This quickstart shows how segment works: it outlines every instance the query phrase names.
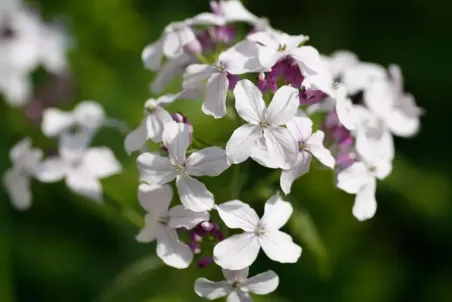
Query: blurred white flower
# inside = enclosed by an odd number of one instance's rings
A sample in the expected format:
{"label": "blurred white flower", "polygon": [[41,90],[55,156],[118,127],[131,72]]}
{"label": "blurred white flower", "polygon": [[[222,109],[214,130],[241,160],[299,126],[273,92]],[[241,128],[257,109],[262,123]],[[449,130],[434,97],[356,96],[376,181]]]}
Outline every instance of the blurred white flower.
{"label": "blurred white flower", "polygon": [[75,193],[88,198],[98,201],[102,201],[102,185],[99,179],[106,178],[121,172],[122,168],[120,164],[115,157],[111,150],[106,147],[94,147],[88,149],[88,145],[91,139],[90,134],[85,132],[80,132],[76,134],[64,134],[59,137],[59,155],[50,157],[45,160],[37,167],[36,178],[42,182],[48,183],[57,182],[65,178],[67,187]]}
{"label": "blurred white flower", "polygon": [[68,40],[63,32],[56,28],[44,24],[37,14],[28,10],[20,1],[3,1],[0,5],[0,92],[2,92],[7,102],[12,106],[23,106],[29,101],[31,101],[32,85],[30,77],[30,73],[36,69],[41,65],[48,71],[52,73],[60,73],[65,71],[67,66],[66,53],[69,46]]}
{"label": "blurred white flower", "polygon": [[186,46],[192,43],[199,43],[194,32],[193,27],[196,26],[216,25],[220,26],[226,23],[224,17],[209,13],[202,13],[180,22],[173,22],[166,26],[162,35],[157,41],[145,47],[142,53],[142,57],[145,67],[153,71],[159,70],[161,66],[161,62],[164,56],[171,58],[175,58],[182,55]]}
{"label": "blurred white flower", "polygon": [[159,186],[151,186],[147,184],[140,184],[138,192],[138,198],[141,205],[147,212],[145,219],[145,226],[136,237],[137,241],[149,243],[157,239],[157,255],[168,265],[180,269],[187,268],[193,260],[193,253],[189,246],[179,240],[176,228],[185,228],[189,230],[193,228],[198,224],[204,221],[208,221],[210,216],[208,212],[194,212],[186,209],[180,205],[168,209],[173,194],[172,189],[169,185]]}
{"label": "blurred white flower", "polygon": [[350,194],[356,194],[355,201],[352,212],[355,217],[361,221],[372,218],[376,214],[377,204],[375,196],[376,188],[376,179],[383,180],[391,173],[392,167],[392,158],[388,157],[387,138],[383,137],[378,140],[371,141],[370,137],[361,131],[357,133],[356,143],[356,147],[359,158],[359,160],[346,169],[339,172],[337,176],[337,187]]}
{"label": "blurred white flower", "polygon": [[248,279],[249,267],[236,271],[224,269],[222,271],[226,281],[214,282],[204,278],[198,278],[195,283],[195,291],[198,296],[211,300],[217,299],[228,295],[227,300],[229,302],[248,302],[252,301],[250,294],[265,295],[275,291],[279,284],[279,278],[277,274],[271,270],[257,275]]}
{"label": "blurred white flower", "polygon": [[105,111],[99,103],[92,101],[83,101],[74,108],[72,112],[63,111],[57,108],[48,108],[44,110],[41,127],[44,134],[48,137],[55,137],[66,133],[74,127],[78,127],[83,132],[88,132],[95,133],[102,125],[106,120]]}
{"label": "blurred white flower", "polygon": [[13,166],[5,171],[3,178],[3,184],[10,197],[14,207],[19,210],[26,210],[31,206],[32,198],[32,194],[30,188],[30,178],[35,175],[37,166],[39,165],[43,155],[41,150],[32,148],[32,144],[31,139],[25,138],[15,145],[10,151],[10,159]]}
{"label": "blurred white flower", "polygon": [[188,66],[184,74],[183,85],[184,89],[196,89],[203,88],[207,79],[204,102],[202,108],[203,112],[216,118],[222,118],[226,113],[226,102],[227,92],[230,85],[228,77],[228,74],[234,75],[238,75],[251,72],[258,72],[264,70],[257,59],[257,48],[255,44],[248,41],[243,41],[220,54],[217,62],[211,65],[201,64],[193,64]]}
{"label": "blurred white flower", "polygon": [[218,1],[210,1],[211,8],[214,13],[218,15],[224,16],[228,23],[239,22],[245,22],[255,26],[257,29],[262,30],[269,28],[268,21],[264,18],[260,18],[255,15],[245,8],[245,7],[240,0],[222,0]]}
{"label": "blurred white flower", "polygon": [[190,134],[188,125],[178,123],[173,121],[165,124],[162,138],[165,147],[167,148],[169,157],[163,157],[156,154],[148,153],[144,153],[139,156],[137,160],[138,168],[140,172],[140,180],[152,185],[158,184],[162,185],[170,182],[176,178],[176,184],[182,204],[188,209],[198,212],[209,210],[214,206],[214,197],[204,184],[190,176],[218,176],[229,167],[224,150],[217,147],[210,147],[194,152],[187,159],[186,152],[190,143]]}
{"label": "blurred white flower", "polygon": [[260,139],[265,139],[264,143],[267,148],[270,155],[276,166],[285,169],[289,169],[294,166],[297,161],[298,153],[298,146],[296,141],[286,128],[280,127],[295,117],[299,104],[299,94],[297,89],[287,86],[281,87],[275,94],[268,108],[266,108],[261,92],[250,80],[241,80],[236,86],[234,90],[236,110],[241,117],[249,123],[242,126],[235,130],[228,142],[226,146],[226,154],[229,162],[235,164],[241,163],[248,158]]}
{"label": "blurred white flower", "polygon": [[275,261],[283,263],[296,263],[301,254],[301,248],[294,243],[291,236],[279,230],[289,219],[293,211],[292,205],[284,200],[277,194],[269,199],[265,204],[265,211],[263,216],[260,220],[255,211],[249,205],[237,200],[230,201],[222,204],[216,207],[221,218],[226,225],[232,229],[242,229],[244,233],[227,238],[216,245],[214,249],[214,259],[217,264],[225,269],[238,270],[248,267],[254,262],[261,248],[268,257]]}
{"label": "blurred white flower", "polygon": [[420,123],[420,117],[424,111],[416,105],[413,95],[404,92],[403,83],[403,79],[400,68],[395,65],[390,65],[389,70],[391,78],[387,80],[375,82],[366,89],[364,93],[364,102],[369,109],[377,116],[394,135],[405,137],[409,137],[414,135],[419,131]]}

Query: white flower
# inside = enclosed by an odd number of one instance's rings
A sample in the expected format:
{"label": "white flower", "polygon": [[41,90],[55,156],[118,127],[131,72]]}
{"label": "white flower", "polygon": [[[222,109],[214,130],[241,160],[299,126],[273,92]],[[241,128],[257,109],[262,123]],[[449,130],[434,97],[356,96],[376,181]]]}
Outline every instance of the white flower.
{"label": "white flower", "polygon": [[293,211],[291,204],[281,199],[280,195],[275,195],[268,200],[265,205],[265,211],[263,216],[260,220],[256,213],[249,205],[237,200],[230,201],[222,204],[216,207],[221,218],[227,226],[232,229],[241,229],[245,232],[238,235],[234,235],[222,241],[215,246],[214,251],[214,259],[217,264],[225,269],[238,270],[248,267],[254,262],[261,248],[269,258],[275,261],[283,263],[296,263],[301,254],[301,248],[293,242],[291,236],[279,230],[289,219]]}
{"label": "white flower", "polygon": [[3,176],[3,183],[7,192],[10,196],[13,206],[19,210],[26,210],[31,206],[32,196],[30,189],[30,179],[35,173],[38,165],[43,155],[41,150],[32,148],[31,141],[29,138],[25,138],[15,145],[10,152],[10,159],[13,165],[14,166],[6,171]]}
{"label": "white flower", "polygon": [[291,36],[279,31],[270,30],[253,33],[247,37],[248,40],[256,42],[260,44],[259,51],[259,59],[261,64],[266,68],[272,68],[278,61],[287,56],[292,57],[298,64],[303,75],[309,75],[327,73],[324,65],[317,50],[311,46],[303,46],[299,47],[300,44],[306,42],[308,38],[303,35],[295,36]]}
{"label": "white flower", "polygon": [[352,53],[351,51],[340,50],[333,53],[329,56],[322,56],[322,59],[325,63],[326,68],[327,68],[335,79],[340,79],[343,73],[349,68],[355,65],[359,64],[359,60],[356,54]]}
{"label": "white flower", "polygon": [[249,72],[255,72],[263,70],[257,59],[257,48],[254,43],[247,41],[243,41],[223,52],[219,55],[218,62],[212,65],[200,64],[193,64],[187,67],[184,76],[183,87],[186,89],[198,89],[203,86],[207,79],[204,102],[202,108],[203,112],[216,118],[222,118],[226,113],[226,100],[229,83],[227,76],[229,74],[237,75]]}
{"label": "white flower", "polygon": [[405,137],[409,137],[414,135],[419,131],[420,123],[420,117],[423,111],[416,104],[414,98],[411,94],[406,94],[403,89],[403,79],[399,66],[393,65],[388,69],[391,76],[390,80],[375,82],[364,92],[364,102],[368,107],[385,125],[394,135]]}
{"label": "white flower", "polygon": [[268,21],[263,18],[258,17],[246,9],[240,0],[230,0],[226,1],[222,0],[220,1],[211,1],[211,5],[212,9],[216,14],[224,16],[228,23],[239,22],[246,22],[259,28],[263,30],[269,27]]}
{"label": "white flower", "polygon": [[85,101],[80,103],[74,108],[72,112],[68,112],[55,108],[48,108],[44,110],[41,128],[44,134],[48,137],[55,137],[65,133],[73,127],[78,127],[83,132],[88,131],[92,133],[96,132],[106,120],[105,113],[101,105],[93,101]]}
{"label": "white flower", "polygon": [[249,123],[242,126],[235,130],[228,142],[226,146],[226,154],[229,162],[235,164],[245,161],[250,155],[252,151],[256,146],[259,139],[265,139],[265,144],[271,157],[277,166],[281,168],[289,169],[296,163],[298,154],[298,146],[296,141],[286,128],[281,127],[295,116],[299,103],[298,90],[288,86],[281,87],[275,94],[268,108],[266,108],[261,92],[250,80],[241,80],[236,86],[234,90],[234,95],[236,100],[235,105],[237,111],[240,116]]}
{"label": "white flower", "polygon": [[115,157],[111,150],[105,147],[95,147],[87,149],[90,138],[89,133],[84,133],[80,132],[74,135],[66,134],[61,135],[59,139],[59,156],[52,156],[43,161],[38,167],[36,173],[36,178],[42,182],[48,183],[55,182],[65,179],[67,186],[75,193],[80,195],[100,202],[102,198],[102,185],[99,179],[108,177],[120,173],[122,169],[120,164]]}
{"label": "white flower", "polygon": [[378,82],[387,80],[387,76],[385,68],[380,65],[372,63],[363,62],[359,62],[358,64],[353,65],[346,69],[341,78],[341,82],[346,88],[349,95],[354,95],[369,88],[372,84]]}
{"label": "white flower", "polygon": [[44,24],[38,16],[27,9],[19,2],[11,2],[4,4],[3,0],[0,15],[0,29],[1,33],[0,40],[0,90],[4,95],[7,102],[12,106],[22,106],[31,100],[32,92],[32,83],[28,75],[40,65],[43,65],[49,72],[60,72],[64,70],[66,66],[66,57],[67,44],[62,34],[56,30]]}
{"label": "white flower", "polygon": [[149,139],[156,143],[162,142],[162,135],[164,128],[164,124],[173,121],[172,116],[163,107],[163,106],[171,103],[178,99],[184,98],[187,99],[194,98],[198,95],[196,91],[186,90],[177,94],[170,94],[159,97],[157,100],[153,99],[149,99],[144,106],[145,115],[143,120],[139,127],[129,133],[125,139],[125,149],[128,154],[141,149]]}
{"label": "white flower", "polygon": [[359,160],[344,170],[338,173],[337,178],[337,187],[350,194],[356,194],[355,201],[352,212],[355,217],[361,221],[372,218],[376,214],[377,204],[375,196],[376,188],[376,179],[382,180],[388,176],[392,169],[392,165],[391,158],[388,158],[385,138],[381,138],[380,147],[377,140],[372,142],[366,134],[360,131],[357,136],[356,147],[359,156]]}
{"label": "white flower", "polygon": [[168,265],[180,269],[187,268],[193,260],[193,254],[189,246],[179,241],[176,229],[181,228],[191,229],[201,222],[209,220],[209,212],[194,212],[186,209],[180,205],[174,207],[168,210],[169,205],[172,199],[172,190],[169,185],[159,186],[151,186],[147,184],[140,184],[138,194],[138,198],[142,207],[147,211],[145,219],[145,226],[136,237],[137,241],[142,242],[151,242],[157,239],[157,255]]}
{"label": "white flower", "polygon": [[204,184],[189,176],[218,176],[229,167],[224,150],[217,147],[210,147],[194,152],[186,159],[186,151],[190,143],[190,137],[189,128],[184,124],[173,122],[166,123],[163,133],[163,142],[168,151],[169,158],[150,153],[144,153],[139,156],[137,160],[138,168],[140,172],[140,180],[152,185],[157,184],[162,185],[170,182],[176,178],[176,184],[182,204],[188,209],[198,212],[212,209],[214,202],[214,197]]}
{"label": "white flower", "polygon": [[198,296],[213,300],[228,295],[227,300],[229,302],[251,302],[252,300],[250,293],[262,295],[268,294],[276,290],[279,284],[279,278],[277,274],[271,270],[257,275],[248,279],[249,267],[236,271],[224,269],[222,271],[226,281],[214,282],[204,278],[198,278],[195,283],[195,291]]}
{"label": "white flower", "polygon": [[155,71],[159,70],[163,56],[170,58],[175,58],[181,56],[184,51],[184,47],[191,43],[195,42],[199,43],[192,28],[193,26],[202,25],[216,25],[220,26],[226,23],[224,17],[209,13],[202,13],[192,18],[179,22],[174,22],[168,25],[164,30],[163,34],[159,40],[145,47],[142,54],[142,59],[146,68]]}
{"label": "white flower", "polygon": [[282,189],[285,194],[289,194],[291,190],[291,186],[294,181],[309,171],[312,156],[316,157],[322,164],[329,168],[334,168],[335,160],[330,151],[323,146],[324,135],[323,131],[319,130],[312,134],[312,128],[313,124],[311,120],[307,117],[303,111],[299,110],[298,111],[297,115],[290,121],[286,124],[287,128],[293,136],[298,141],[299,149],[298,160],[294,167],[289,170],[284,170],[281,175],[280,183]]}

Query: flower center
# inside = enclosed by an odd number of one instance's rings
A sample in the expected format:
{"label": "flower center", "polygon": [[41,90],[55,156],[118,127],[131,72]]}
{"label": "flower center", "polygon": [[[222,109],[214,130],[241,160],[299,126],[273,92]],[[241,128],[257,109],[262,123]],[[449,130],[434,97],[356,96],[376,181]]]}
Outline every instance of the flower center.
{"label": "flower center", "polygon": [[267,121],[261,121],[260,124],[261,127],[264,128],[268,128],[270,125],[271,124]]}
{"label": "flower center", "polygon": [[279,44],[277,51],[279,52],[283,52],[287,50],[287,45],[285,44]]}
{"label": "flower center", "polygon": [[303,142],[299,142],[299,151],[303,150],[307,150],[308,149],[308,145],[307,147],[306,143]]}
{"label": "flower center", "polygon": [[154,102],[148,102],[145,106],[145,111],[149,113],[152,113],[157,108],[157,104]]}
{"label": "flower center", "polygon": [[215,66],[219,72],[224,72],[225,68],[223,63],[220,61],[221,62],[217,62],[215,65]]}
{"label": "flower center", "polygon": [[176,166],[176,172],[181,173],[185,172],[185,168],[186,169],[184,164],[180,164]]}
{"label": "flower center", "polygon": [[231,285],[233,289],[234,290],[239,289],[241,288],[241,284],[240,281],[233,281],[232,285]]}

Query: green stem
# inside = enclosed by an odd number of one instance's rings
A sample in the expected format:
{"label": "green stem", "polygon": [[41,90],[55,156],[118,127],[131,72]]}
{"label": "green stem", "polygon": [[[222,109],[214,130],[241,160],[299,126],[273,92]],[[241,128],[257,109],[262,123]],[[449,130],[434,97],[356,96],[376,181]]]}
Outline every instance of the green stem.
{"label": "green stem", "polygon": [[203,64],[209,65],[211,64],[207,58],[200,53],[197,53],[196,56],[199,61]]}

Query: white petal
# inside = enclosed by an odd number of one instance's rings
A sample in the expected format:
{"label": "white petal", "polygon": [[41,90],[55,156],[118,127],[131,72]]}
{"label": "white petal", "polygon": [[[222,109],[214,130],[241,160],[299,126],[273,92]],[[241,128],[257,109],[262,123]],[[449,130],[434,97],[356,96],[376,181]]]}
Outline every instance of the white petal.
{"label": "white petal", "polygon": [[97,129],[101,126],[105,119],[105,113],[102,107],[99,103],[92,101],[83,101],[76,106],[73,111],[75,119],[81,126],[91,129]]}
{"label": "white petal", "polygon": [[67,129],[72,126],[75,121],[72,113],[65,112],[55,108],[49,108],[44,110],[42,118],[42,130],[45,136],[49,137],[53,137],[59,135],[63,131]]}
{"label": "white petal", "polygon": [[234,270],[222,269],[223,274],[226,280],[231,281],[244,281],[247,279],[249,272],[249,267],[246,267],[246,268],[239,270]]}
{"label": "white petal", "polygon": [[229,294],[232,290],[232,285],[225,281],[213,282],[204,278],[198,278],[195,282],[195,291],[198,296],[211,300],[217,299],[225,296]]}
{"label": "white petal", "polygon": [[89,145],[92,140],[94,134],[91,130],[87,129],[77,131],[76,133],[64,132],[58,137],[59,143],[59,153],[62,158],[66,161],[70,163],[78,162],[82,157],[86,151]]}
{"label": "white petal", "polygon": [[248,204],[244,203],[239,200],[232,200],[217,206],[216,208],[220,217],[228,228],[235,229],[241,229],[248,232],[254,232],[259,222],[259,218],[254,210]]}
{"label": "white petal", "polygon": [[275,291],[279,284],[279,277],[275,272],[270,270],[270,271],[265,272],[257,275],[248,279],[243,285],[252,293],[260,295],[265,295]]}
{"label": "white petal", "polygon": [[[360,62],[361,63],[349,67],[344,73],[341,78],[341,80],[350,95],[353,95],[357,93],[361,90],[366,90],[375,83],[387,81],[387,74],[386,69],[382,66],[377,64]],[[386,100],[382,100],[383,102]]]}
{"label": "white petal", "polygon": [[216,264],[223,268],[233,270],[240,270],[251,265],[256,259],[260,249],[258,239],[254,233],[245,233],[238,235],[234,235],[218,243],[214,248],[214,260]]}
{"label": "white petal", "polygon": [[146,126],[144,122],[142,122],[139,127],[134,130],[128,134],[126,138],[125,137],[124,146],[126,151],[129,155],[133,152],[139,150],[146,144],[147,140],[147,131]]}
{"label": "white petal", "polygon": [[14,145],[11,149],[9,155],[11,162],[15,164],[19,161],[27,154],[32,150],[32,143],[31,139],[27,137],[23,139]]}
{"label": "white petal", "polygon": [[336,91],[333,84],[334,84],[334,80],[330,74],[326,73],[321,74],[305,75],[304,79],[302,83],[303,87],[307,90],[319,90],[331,97],[336,97]]}
{"label": "white petal", "polygon": [[49,158],[40,163],[36,168],[35,173],[36,178],[40,181],[46,183],[58,182],[63,179],[68,172],[69,172],[70,168],[69,164],[60,157],[49,157]]}
{"label": "white petal", "polygon": [[174,121],[165,123],[165,127],[162,135],[163,143],[168,148],[169,157],[173,164],[181,164],[185,163],[186,156],[185,154],[188,147],[190,143],[190,131],[188,126],[182,123],[178,123]]}
{"label": "white petal", "polygon": [[140,230],[139,234],[136,235],[136,240],[141,243],[149,243],[153,241],[157,238],[157,230],[158,220],[157,222],[158,217],[153,213],[148,213],[145,217],[145,226],[144,228]]}
{"label": "white petal", "polygon": [[277,37],[274,32],[270,31],[258,31],[247,36],[248,40],[256,42],[265,46],[269,48],[274,48],[272,49],[277,50],[280,44]]}
{"label": "white petal", "polygon": [[186,165],[186,170],[189,175],[196,176],[217,176],[224,172],[224,171],[230,167],[227,161],[225,150],[217,147],[209,147],[193,153],[187,158]]}
{"label": "white petal", "polygon": [[169,210],[169,226],[173,228],[185,228],[189,230],[193,229],[195,226],[204,221],[208,221],[210,218],[209,212],[206,211],[202,212],[196,212],[186,209],[181,205],[177,205]]}
{"label": "white petal", "polygon": [[226,300],[226,302],[253,302],[253,301],[248,292],[243,292],[242,290],[238,289],[234,290],[236,291],[231,292],[228,296]]}
{"label": "white petal", "polygon": [[265,209],[264,214],[260,222],[261,227],[265,228],[265,230],[277,230],[286,224],[292,214],[293,210],[291,203],[283,200],[279,194],[276,194],[269,199],[265,204]]}
{"label": "white petal", "polygon": [[177,175],[175,167],[171,163],[169,159],[155,154],[149,153],[142,153],[137,159],[137,164],[140,174],[140,180],[152,185],[155,184],[165,184],[173,180]]}
{"label": "white petal", "polygon": [[144,183],[140,183],[138,190],[138,199],[141,205],[146,211],[150,213],[154,213],[157,215],[168,212],[168,208],[173,196],[173,191],[171,186],[167,185],[159,186],[161,185],[149,185]]}
{"label": "white petal", "polygon": [[180,56],[183,52],[183,46],[182,42],[178,33],[174,31],[172,31],[168,33],[163,37],[163,53],[170,58],[174,58]]}
{"label": "white petal", "polygon": [[309,171],[312,157],[310,153],[305,151],[301,151],[298,155],[298,159],[296,164],[292,168],[288,170],[283,170],[281,176],[280,181],[280,185],[282,190],[287,196],[291,191],[291,187],[294,181],[305,174]]}
{"label": "white petal", "polygon": [[280,168],[285,169],[289,169],[293,167],[296,163],[298,158],[298,145],[296,141],[290,133],[286,128],[278,127],[268,127],[264,132],[266,143],[270,156]]}
{"label": "white petal", "polygon": [[235,164],[241,163],[247,159],[250,155],[253,149],[256,145],[257,141],[261,135],[261,127],[250,124],[245,124],[234,131],[232,135],[228,141],[226,147],[226,153],[227,159],[230,163]]}
{"label": "white petal", "polygon": [[214,205],[214,197],[212,193],[208,190],[204,184],[197,180],[192,178],[185,173],[178,176],[176,180],[176,184],[179,194],[182,203],[186,208],[196,212],[208,211],[212,209]]}
{"label": "white petal", "polygon": [[397,102],[397,106],[391,111],[385,120],[386,124],[393,134],[398,136],[405,137],[411,137],[419,132],[420,124],[420,115],[422,114],[422,110],[416,106],[414,99],[412,95],[406,95],[399,98]]}
{"label": "white petal", "polygon": [[258,47],[259,51],[259,55],[258,58],[261,65],[265,68],[270,69],[275,66],[278,61],[284,57],[284,53],[280,52],[273,48],[264,46],[260,46]]}
{"label": "white petal", "polygon": [[189,246],[179,241],[177,233],[174,229],[160,225],[158,225],[157,230],[157,255],[168,265],[179,269],[183,269],[189,266],[193,259],[193,254]]}
{"label": "white petal", "polygon": [[302,250],[301,247],[294,243],[291,236],[283,232],[279,231],[275,231],[266,231],[263,235],[259,236],[259,243],[265,253],[271,260],[283,263],[296,263],[301,255]]}
{"label": "white petal", "polygon": [[113,153],[110,148],[104,147],[96,147],[88,150],[85,154],[81,165],[92,175],[98,178],[105,178],[120,173],[122,170],[121,164],[118,161]]}
{"label": "white petal", "polygon": [[190,19],[190,24],[199,25],[213,25],[222,26],[226,24],[226,19],[222,16],[216,14],[210,13],[201,13],[197,15]]}
{"label": "white petal", "polygon": [[146,46],[142,53],[141,57],[145,67],[146,68],[153,71],[156,71],[160,69],[161,63],[163,56],[163,41],[164,40],[160,39],[159,40],[153,43]]}
{"label": "white petal", "polygon": [[257,142],[256,146],[252,150],[251,155],[250,153],[251,158],[261,165],[269,168],[274,169],[278,168],[278,164],[277,166],[274,161],[270,156],[265,141],[265,137],[261,137]]}
{"label": "white petal", "polygon": [[352,211],[355,218],[357,218],[360,222],[371,218],[376,214],[377,204],[375,196],[376,188],[376,180],[372,179],[356,194],[355,201]]}
{"label": "white petal", "polygon": [[253,72],[259,72],[265,70],[258,60],[258,48],[256,44],[250,41],[244,40],[246,41],[242,41],[230,48],[220,54],[218,60],[220,64],[224,69],[226,71],[231,74],[236,75]]}
{"label": "white petal", "polygon": [[166,122],[172,121],[171,115],[162,107],[158,106],[157,108],[145,118],[147,137],[153,141],[153,142],[158,143],[162,142],[162,138],[164,127]]}
{"label": "white petal", "polygon": [[250,123],[256,124],[263,120],[265,111],[265,103],[262,97],[262,92],[249,80],[245,79],[238,82],[234,90],[235,102],[235,107],[239,115],[245,120]]}
{"label": "white petal", "polygon": [[20,170],[9,169],[4,172],[3,178],[3,184],[11,199],[12,204],[16,210],[26,210],[30,208],[32,201],[32,197],[30,189],[30,181],[29,177],[22,175]]}
{"label": "white petal", "polygon": [[326,69],[321,59],[318,51],[314,47],[310,46],[302,46],[302,47],[291,50],[291,55],[298,64],[303,75],[326,74]]}
{"label": "white petal", "polygon": [[103,191],[102,186],[99,180],[94,176],[84,169],[77,169],[69,172],[66,178],[66,185],[75,193],[84,197],[97,201],[101,201],[102,197],[102,193]]}
{"label": "white petal", "polygon": [[230,22],[248,22],[253,24],[259,21],[259,18],[246,9],[240,0],[231,0],[227,1],[223,1],[219,3],[222,5],[222,12],[226,18]]}
{"label": "white petal", "polygon": [[216,118],[220,118],[224,117],[227,111],[226,106],[226,101],[227,93],[229,85],[229,81],[225,73],[214,73],[208,80],[206,87],[206,92],[204,102],[202,106],[202,110],[205,114],[210,115]]}
{"label": "white petal", "polygon": [[330,151],[323,146],[323,142],[324,138],[325,135],[323,131],[319,130],[318,130],[311,136],[307,143],[309,150],[312,154],[315,157],[324,165],[329,168],[334,168],[335,163],[335,159],[332,155]]}
{"label": "white petal", "polygon": [[215,66],[203,64],[192,64],[187,67],[183,76],[183,88],[188,89],[195,89],[201,87],[208,78],[214,73],[218,73],[218,69]]}
{"label": "white petal", "polygon": [[297,142],[304,143],[308,141],[312,134],[312,129],[313,123],[311,119],[299,108],[296,114],[290,121],[286,123],[287,130],[288,129]]}
{"label": "white petal", "polygon": [[338,173],[337,178],[337,187],[346,192],[350,194],[357,194],[362,188],[372,177],[369,172],[367,167],[364,163],[360,162],[356,162],[346,169]]}
{"label": "white petal", "polygon": [[273,126],[277,126],[282,125],[288,122],[296,115],[299,105],[299,91],[293,87],[287,86],[283,86],[277,90],[268,108],[267,113],[267,121]]}

